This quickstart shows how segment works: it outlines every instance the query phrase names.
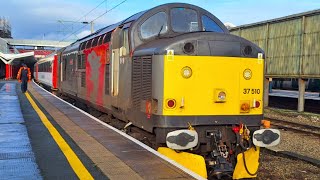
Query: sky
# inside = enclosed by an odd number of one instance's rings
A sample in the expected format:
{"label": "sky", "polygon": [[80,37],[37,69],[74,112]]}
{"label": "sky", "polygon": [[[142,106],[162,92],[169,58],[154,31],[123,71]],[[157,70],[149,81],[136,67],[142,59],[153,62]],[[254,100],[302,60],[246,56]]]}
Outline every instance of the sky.
{"label": "sky", "polygon": [[[318,9],[320,9],[320,0],[183,0],[115,0],[24,0],[0,0],[0,17],[4,17],[10,21],[12,29],[12,36],[16,39],[30,39],[68,41],[72,41],[90,34],[90,26],[80,23],[94,20],[94,30],[102,28],[106,26],[120,21],[136,13],[162,4],[174,2],[180,2],[192,4],[202,7],[212,13],[224,23],[229,22],[235,25],[243,25],[303,12]],[[101,17],[107,10],[108,12]]]}

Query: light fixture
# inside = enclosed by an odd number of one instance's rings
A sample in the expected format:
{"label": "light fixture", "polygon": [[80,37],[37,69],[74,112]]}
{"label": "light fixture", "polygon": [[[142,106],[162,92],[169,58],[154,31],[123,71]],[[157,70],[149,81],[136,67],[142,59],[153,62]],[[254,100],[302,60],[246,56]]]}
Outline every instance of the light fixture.
{"label": "light fixture", "polygon": [[245,69],[243,72],[243,76],[246,80],[250,80],[252,76],[252,71],[249,69]]}
{"label": "light fixture", "polygon": [[187,79],[191,77],[192,75],[192,69],[190,67],[186,66],[187,67],[182,68],[181,73],[183,77]]}
{"label": "light fixture", "polygon": [[174,99],[167,99],[166,102],[167,109],[168,108],[172,109],[176,107],[176,100]]}

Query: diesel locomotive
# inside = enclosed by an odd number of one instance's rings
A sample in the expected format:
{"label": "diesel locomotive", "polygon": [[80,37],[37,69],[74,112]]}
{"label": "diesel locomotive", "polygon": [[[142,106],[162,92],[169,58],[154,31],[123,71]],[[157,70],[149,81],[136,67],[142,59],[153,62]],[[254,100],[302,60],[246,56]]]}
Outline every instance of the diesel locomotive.
{"label": "diesel locomotive", "polygon": [[[278,130],[268,128],[267,120],[262,127],[263,113],[264,52],[259,47],[245,39],[230,34],[222,22],[209,12],[197,6],[181,3],[173,3],[159,6],[136,14],[118,23],[105,27],[86,37],[82,38],[51,56],[51,78],[56,89],[60,92],[85,103],[97,109],[151,133],[155,134],[158,151],[204,177],[231,175],[235,179],[256,177],[259,163],[259,148],[276,145],[280,139],[280,134]],[[36,64],[36,70],[40,70],[40,64],[47,61],[43,60]],[[34,76],[41,79],[41,72]]]}

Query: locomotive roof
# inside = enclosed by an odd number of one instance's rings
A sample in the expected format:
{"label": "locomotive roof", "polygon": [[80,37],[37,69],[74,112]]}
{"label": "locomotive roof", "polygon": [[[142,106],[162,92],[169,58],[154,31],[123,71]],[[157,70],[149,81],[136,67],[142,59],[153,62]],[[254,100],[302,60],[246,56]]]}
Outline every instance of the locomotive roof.
{"label": "locomotive roof", "polygon": [[77,40],[77,41],[72,44],[75,44],[77,42],[82,42],[92,38],[93,37],[95,37],[111,31],[118,27],[119,26],[136,20],[146,12],[147,11],[142,11],[138,13],[137,13],[122,21],[110,25],[100,29],[93,33],[89,35]]}
{"label": "locomotive roof", "polygon": [[111,31],[118,27],[130,22],[141,21],[139,18],[145,15],[148,16],[153,15],[151,14],[155,12],[154,11],[173,8],[175,7],[190,8],[200,12],[204,12],[202,13],[207,14],[219,24],[225,33],[229,33],[229,32],[225,26],[220,22],[220,20],[207,11],[197,6],[185,3],[168,3],[166,4],[160,5],[150,9],[143,11],[137,13],[124,20],[117,23],[113,24],[110,25],[100,29],[93,33],[80,39],[79,39],[70,45],[64,51],[71,52],[77,49],[81,43],[93,38],[101,35]]}

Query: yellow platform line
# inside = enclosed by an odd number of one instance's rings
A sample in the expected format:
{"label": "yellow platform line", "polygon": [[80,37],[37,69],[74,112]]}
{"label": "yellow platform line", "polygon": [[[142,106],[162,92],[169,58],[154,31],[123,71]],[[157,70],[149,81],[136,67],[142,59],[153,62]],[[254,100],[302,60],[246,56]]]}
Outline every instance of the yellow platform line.
{"label": "yellow platform line", "polygon": [[85,167],[80,160],[67,143],[52,124],[51,123],[37,105],[31,97],[27,91],[25,94],[30,103],[37,113],[41,120],[52,136],[55,141],[58,145],[63,153],[67,159],[72,168],[79,178],[80,179],[92,180],[94,179]]}

